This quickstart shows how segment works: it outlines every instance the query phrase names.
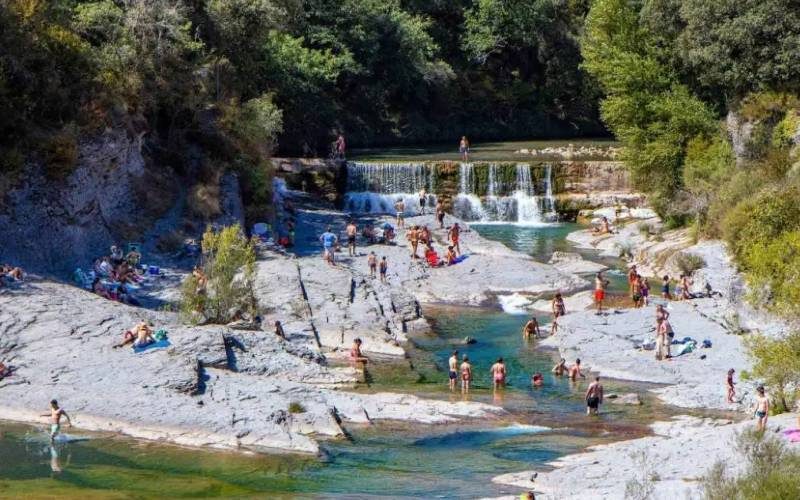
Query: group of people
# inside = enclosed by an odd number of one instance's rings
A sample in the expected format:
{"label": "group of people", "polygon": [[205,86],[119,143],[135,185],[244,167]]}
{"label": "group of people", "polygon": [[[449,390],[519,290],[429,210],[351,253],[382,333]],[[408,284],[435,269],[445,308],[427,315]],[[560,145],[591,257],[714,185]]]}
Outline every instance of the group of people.
{"label": "group of people", "polygon": [[1,265],[0,266],[0,287],[5,286],[7,282],[19,282],[23,281],[24,275],[23,271],[20,267],[16,267],[6,263]]}
{"label": "group of people", "polygon": [[110,249],[110,255],[97,258],[93,264],[94,277],[91,284],[91,292],[110,300],[119,301],[131,305],[139,305],[138,301],[130,293],[128,286],[138,284],[144,279],[140,272],[141,253],[133,247],[126,255],[118,245],[112,245]]}

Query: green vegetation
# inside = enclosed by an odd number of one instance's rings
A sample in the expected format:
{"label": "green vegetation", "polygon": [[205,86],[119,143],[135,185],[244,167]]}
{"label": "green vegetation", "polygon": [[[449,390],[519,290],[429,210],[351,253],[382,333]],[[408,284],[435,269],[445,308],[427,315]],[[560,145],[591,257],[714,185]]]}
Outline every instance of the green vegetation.
{"label": "green vegetation", "polygon": [[800,465],[800,454],[787,448],[783,442],[778,438],[752,431],[745,431],[737,437],[737,448],[747,461],[747,468],[742,475],[732,476],[724,462],[718,462],[703,480],[704,495],[707,500],[776,500],[800,497],[800,476],[796,473]]}
{"label": "green vegetation", "polygon": [[800,311],[800,288],[797,284],[797,232],[800,228],[800,175],[800,147],[799,52],[792,47],[800,41],[800,11],[779,0],[759,2],[692,0],[597,0],[591,3],[582,41],[583,67],[598,80],[604,93],[601,103],[602,118],[626,148],[625,154],[635,182],[648,193],[655,209],[664,217],[667,228],[691,224],[697,236],[722,237],[728,242],[741,269],[748,274],[757,304],[790,315]]}
{"label": "green vegetation", "polygon": [[748,378],[759,380],[769,387],[773,403],[771,408],[774,413],[779,413],[790,410],[800,379],[800,332],[792,332],[782,338],[772,338],[762,335],[752,335],[745,337],[745,345],[749,356],[753,362],[752,372],[746,374]]}
{"label": "green vegetation", "polygon": [[306,411],[305,407],[300,403],[298,402],[291,402],[288,407],[288,412],[294,414],[296,414],[305,413]]}
{"label": "green vegetation", "polygon": [[200,316],[204,322],[219,323],[227,323],[240,313],[254,314],[255,304],[253,288],[254,283],[256,254],[254,244],[244,236],[239,225],[233,225],[216,232],[209,228],[204,234],[202,244],[203,260],[202,273],[207,283],[202,283],[202,277],[192,274],[183,283],[181,310],[185,317],[196,322]]}

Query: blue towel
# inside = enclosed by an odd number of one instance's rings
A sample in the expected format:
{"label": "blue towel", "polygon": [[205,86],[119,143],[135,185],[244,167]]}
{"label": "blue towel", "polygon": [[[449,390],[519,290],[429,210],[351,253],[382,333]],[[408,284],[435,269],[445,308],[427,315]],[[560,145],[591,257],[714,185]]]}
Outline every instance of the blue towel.
{"label": "blue towel", "polygon": [[146,351],[155,349],[166,348],[171,345],[168,339],[163,340],[159,341],[140,347],[133,347],[134,352],[141,353]]}
{"label": "blue towel", "polygon": [[462,254],[454,259],[454,264],[460,263],[468,258],[468,255],[464,255]]}

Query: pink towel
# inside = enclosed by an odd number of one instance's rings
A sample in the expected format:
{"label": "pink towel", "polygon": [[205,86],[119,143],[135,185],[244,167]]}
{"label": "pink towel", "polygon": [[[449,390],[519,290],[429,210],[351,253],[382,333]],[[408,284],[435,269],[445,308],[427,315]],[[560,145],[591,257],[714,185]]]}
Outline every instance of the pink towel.
{"label": "pink towel", "polygon": [[783,434],[789,441],[794,442],[800,442],[800,429],[789,429],[784,431],[783,430]]}

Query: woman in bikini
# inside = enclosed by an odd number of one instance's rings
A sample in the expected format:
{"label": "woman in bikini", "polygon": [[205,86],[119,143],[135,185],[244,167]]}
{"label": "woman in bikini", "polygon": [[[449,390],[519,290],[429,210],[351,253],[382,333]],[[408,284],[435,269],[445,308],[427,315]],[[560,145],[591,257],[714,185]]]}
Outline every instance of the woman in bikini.
{"label": "woman in bikini", "polygon": [[554,335],[556,332],[558,327],[557,322],[558,318],[566,314],[564,301],[562,295],[557,292],[551,304],[554,317],[552,324],[551,331],[551,335]]}
{"label": "woman in bikini", "polygon": [[471,365],[467,356],[468,355],[464,355],[463,360],[460,366],[461,379],[461,383],[462,393],[469,392],[469,388],[472,377]]}
{"label": "woman in bikini", "polygon": [[496,390],[500,387],[505,386],[506,372],[506,367],[502,357],[497,359],[496,363],[491,367],[491,371],[493,379],[493,389]]}

